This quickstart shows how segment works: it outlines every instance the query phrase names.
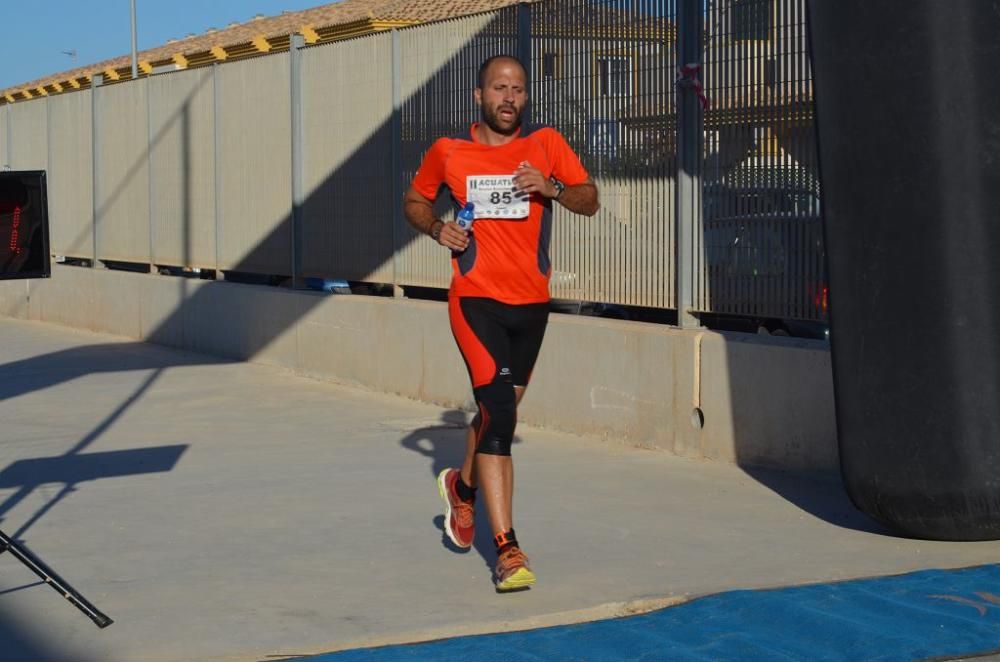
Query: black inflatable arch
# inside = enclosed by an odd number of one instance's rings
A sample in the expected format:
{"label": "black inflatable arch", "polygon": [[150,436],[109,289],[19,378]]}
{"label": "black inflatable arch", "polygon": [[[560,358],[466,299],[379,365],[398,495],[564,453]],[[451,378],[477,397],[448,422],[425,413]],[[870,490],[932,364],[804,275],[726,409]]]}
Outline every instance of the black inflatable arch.
{"label": "black inflatable arch", "polygon": [[864,512],[907,535],[936,539],[965,540],[1000,539],[1000,10],[995,2],[980,0],[911,0],[905,3],[865,0],[808,0],[831,303],[833,363],[842,476],[853,501]]}

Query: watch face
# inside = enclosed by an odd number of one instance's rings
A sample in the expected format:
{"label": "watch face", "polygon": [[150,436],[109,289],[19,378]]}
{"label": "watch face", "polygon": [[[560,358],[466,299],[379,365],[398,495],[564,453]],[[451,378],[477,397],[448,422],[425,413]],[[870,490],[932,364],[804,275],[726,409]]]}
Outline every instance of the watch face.
{"label": "watch face", "polygon": [[48,277],[50,273],[47,204],[45,184],[45,173],[41,171],[24,172],[0,172],[0,279],[31,278]]}

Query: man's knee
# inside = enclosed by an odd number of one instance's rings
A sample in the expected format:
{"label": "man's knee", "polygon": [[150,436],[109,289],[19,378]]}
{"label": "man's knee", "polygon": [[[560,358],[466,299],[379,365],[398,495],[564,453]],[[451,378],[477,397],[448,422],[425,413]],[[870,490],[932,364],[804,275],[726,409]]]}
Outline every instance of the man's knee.
{"label": "man's knee", "polygon": [[475,395],[480,408],[482,419],[478,437],[477,452],[487,454],[509,456],[516,422],[516,399],[514,386],[506,382],[495,382],[475,389]]}

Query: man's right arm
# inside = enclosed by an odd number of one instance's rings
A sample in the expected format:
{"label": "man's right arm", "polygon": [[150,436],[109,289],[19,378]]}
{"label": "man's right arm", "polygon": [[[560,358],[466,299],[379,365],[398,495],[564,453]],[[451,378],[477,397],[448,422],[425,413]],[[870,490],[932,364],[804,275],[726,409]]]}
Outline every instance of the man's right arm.
{"label": "man's right arm", "polygon": [[444,224],[435,217],[433,211],[433,201],[427,199],[410,186],[404,196],[403,203],[404,215],[411,226],[419,232],[433,236],[436,224]]}
{"label": "man's right arm", "polygon": [[411,184],[404,197],[403,202],[404,215],[410,225],[418,231],[429,235],[442,245],[456,251],[462,251],[467,248],[469,241],[467,231],[453,222],[446,223],[435,217],[433,209],[433,201],[418,193]]}

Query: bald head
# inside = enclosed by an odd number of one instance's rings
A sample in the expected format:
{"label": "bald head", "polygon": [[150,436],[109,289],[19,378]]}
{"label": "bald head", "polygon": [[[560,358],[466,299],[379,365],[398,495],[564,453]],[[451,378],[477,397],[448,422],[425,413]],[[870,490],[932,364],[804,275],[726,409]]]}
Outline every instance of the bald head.
{"label": "bald head", "polygon": [[527,73],[526,69],[519,59],[513,56],[505,54],[501,54],[490,57],[482,63],[478,71],[478,87],[482,89],[486,86],[486,82],[493,68],[502,64],[513,64],[519,67],[524,76],[525,81],[527,81]]}

